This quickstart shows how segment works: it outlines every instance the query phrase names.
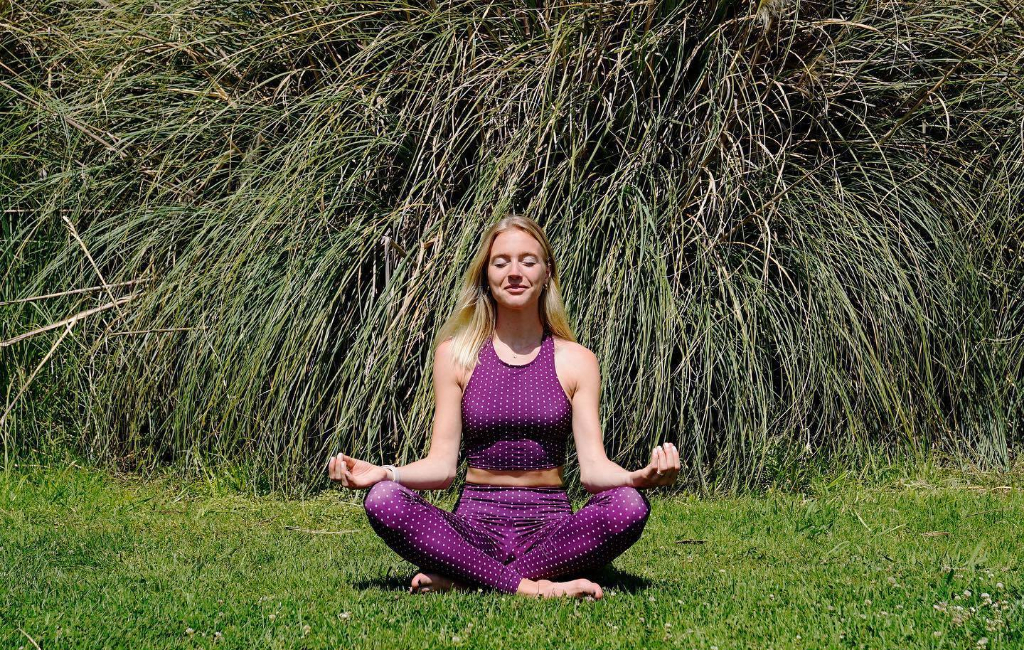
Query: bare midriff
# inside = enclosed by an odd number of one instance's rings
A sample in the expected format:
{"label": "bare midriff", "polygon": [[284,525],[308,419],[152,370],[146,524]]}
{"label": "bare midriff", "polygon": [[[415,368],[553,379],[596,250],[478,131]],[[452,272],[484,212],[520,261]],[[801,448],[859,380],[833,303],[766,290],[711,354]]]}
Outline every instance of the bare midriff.
{"label": "bare midriff", "polygon": [[476,484],[510,486],[539,487],[562,487],[564,466],[535,470],[494,470],[469,467],[466,476],[466,482]]}

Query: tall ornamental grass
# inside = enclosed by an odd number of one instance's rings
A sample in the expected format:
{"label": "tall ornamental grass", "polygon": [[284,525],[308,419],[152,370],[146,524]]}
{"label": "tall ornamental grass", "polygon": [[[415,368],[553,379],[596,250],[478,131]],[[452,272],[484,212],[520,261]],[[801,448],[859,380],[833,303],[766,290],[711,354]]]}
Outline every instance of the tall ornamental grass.
{"label": "tall ornamental grass", "polygon": [[854,2],[400,2],[130,0],[114,2],[29,0],[0,7],[0,382],[4,458],[69,446],[89,457],[138,469],[172,462],[190,472],[231,466],[259,485],[290,488],[323,481],[326,454],[340,450],[374,462],[410,462],[425,453],[433,410],[430,338],[454,304],[459,277],[484,227],[511,211],[535,217],[546,228],[560,261],[566,305],[579,337],[602,361],[602,427],[610,457],[631,469],[647,462],[653,444],[676,441],[684,464],[681,483],[702,489],[754,488],[828,467],[869,467],[901,458],[950,457],[987,467],[1006,466],[1021,440],[1024,372],[1024,224],[1024,9],[1011,0]]}

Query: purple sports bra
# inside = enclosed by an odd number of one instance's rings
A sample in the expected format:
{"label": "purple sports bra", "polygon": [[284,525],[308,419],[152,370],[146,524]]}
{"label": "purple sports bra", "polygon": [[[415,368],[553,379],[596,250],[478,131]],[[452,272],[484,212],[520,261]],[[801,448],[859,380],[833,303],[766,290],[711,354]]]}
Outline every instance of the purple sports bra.
{"label": "purple sports bra", "polygon": [[545,329],[539,354],[531,361],[520,365],[510,364],[500,359],[494,349],[490,335],[483,343],[478,359],[462,398],[463,448],[470,466],[483,469],[508,470],[544,469],[564,465],[567,441],[572,430],[572,406],[557,377],[554,360],[554,337]]}

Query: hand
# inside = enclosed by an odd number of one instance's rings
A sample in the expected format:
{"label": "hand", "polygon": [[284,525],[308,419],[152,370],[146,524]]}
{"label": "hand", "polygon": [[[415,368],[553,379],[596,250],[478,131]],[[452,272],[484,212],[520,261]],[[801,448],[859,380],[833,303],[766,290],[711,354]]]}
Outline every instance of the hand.
{"label": "hand", "polygon": [[679,453],[674,444],[668,442],[654,448],[649,465],[642,469],[632,472],[633,486],[639,489],[645,489],[674,484],[680,469]]}
{"label": "hand", "polygon": [[334,481],[341,481],[343,486],[352,489],[363,489],[368,488],[380,481],[389,479],[389,472],[383,468],[339,453],[336,457],[332,457],[329,461],[328,466],[329,477]]}

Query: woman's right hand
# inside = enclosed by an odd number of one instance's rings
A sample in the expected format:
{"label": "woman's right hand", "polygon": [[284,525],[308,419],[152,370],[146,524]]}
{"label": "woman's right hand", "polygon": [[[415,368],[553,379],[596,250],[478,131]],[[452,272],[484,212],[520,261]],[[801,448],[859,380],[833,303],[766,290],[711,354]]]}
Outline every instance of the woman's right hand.
{"label": "woman's right hand", "polygon": [[388,471],[381,467],[339,453],[336,457],[332,457],[328,464],[329,477],[335,481],[340,481],[344,487],[352,489],[367,489],[378,482],[389,478]]}

